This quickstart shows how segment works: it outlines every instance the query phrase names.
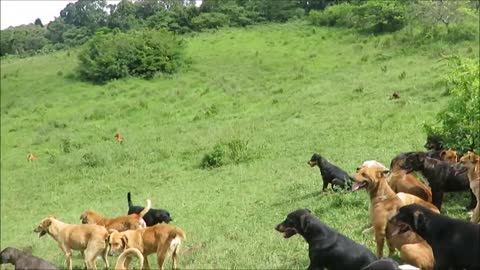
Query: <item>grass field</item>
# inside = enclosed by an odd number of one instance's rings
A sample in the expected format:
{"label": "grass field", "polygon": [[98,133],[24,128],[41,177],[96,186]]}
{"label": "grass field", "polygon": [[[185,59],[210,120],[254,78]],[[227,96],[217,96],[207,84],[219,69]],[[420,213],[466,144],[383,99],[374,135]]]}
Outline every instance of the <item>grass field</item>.
{"label": "grass field", "polygon": [[[316,28],[296,23],[281,25],[267,25],[241,29],[223,29],[186,38],[188,55],[192,60],[191,68],[170,77],[161,77],[148,81],[137,79],[118,80],[102,86],[88,84],[75,79],[76,50],[22,59],[15,58],[1,59],[1,247],[32,248],[33,254],[63,266],[64,257],[54,240],[48,237],[40,238],[32,231],[43,217],[53,215],[68,223],[79,223],[79,215],[89,208],[109,217],[126,214],[127,204],[126,194],[130,190],[135,204],[143,204],[150,197],[154,207],[168,209],[174,218],[173,224],[185,230],[187,237],[180,260],[180,267],[188,269],[267,269],[304,268],[308,265],[307,246],[301,236],[286,240],[272,228],[295,208],[309,208],[325,223],[374,250],[373,236],[360,234],[368,222],[368,199],[365,192],[320,192],[321,182],[318,168],[311,168],[305,163],[315,151],[351,173],[364,160],[375,159],[387,165],[395,155],[405,151],[421,150],[426,136],[422,127],[425,121],[431,121],[448,100],[444,77],[450,71],[444,56],[456,54],[478,59],[478,41],[455,44],[433,44],[425,48],[410,49],[395,45],[390,36],[367,37],[336,29]],[[468,194],[446,197],[443,213],[465,220]],[[215,144],[227,149],[224,166],[206,170],[200,166],[203,157],[216,149]],[[119,145],[113,137],[117,131],[123,135],[125,144]],[[75,253],[74,265],[77,270],[82,268],[81,257]],[[26,155],[31,152],[40,158],[34,162],[26,162]],[[397,90],[402,97],[398,100],[388,99]]]}

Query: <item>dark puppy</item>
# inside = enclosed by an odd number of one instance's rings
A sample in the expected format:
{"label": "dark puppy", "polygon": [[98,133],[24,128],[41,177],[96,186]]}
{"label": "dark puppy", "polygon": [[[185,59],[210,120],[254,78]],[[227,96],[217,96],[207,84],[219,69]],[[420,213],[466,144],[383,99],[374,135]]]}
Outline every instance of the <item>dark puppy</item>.
{"label": "dark puppy", "polygon": [[309,255],[310,261],[309,270],[326,268],[330,270],[342,269],[360,269],[366,266],[376,260],[376,256],[368,249],[334,230],[321,222],[307,209],[299,209],[290,213],[284,221],[275,227],[276,230],[284,234],[284,238],[288,238],[298,233],[303,236],[309,245]]}
{"label": "dark puppy", "polygon": [[[163,209],[155,209],[151,208],[143,217],[143,218],[147,226],[153,226],[156,224],[163,223],[161,222],[168,223],[174,220],[171,217],[169,212]],[[129,209],[128,212],[129,215],[135,213],[140,213],[144,208],[145,207],[138,206],[134,206],[131,200],[131,195],[129,191],[127,195]]]}
{"label": "dark puppy", "polygon": [[39,269],[46,270],[50,270],[59,269],[54,265],[49,262],[42,259],[34,256],[12,247],[8,247],[0,252],[0,264],[9,263],[15,265],[15,269],[35,270]]}
{"label": "dark puppy", "polygon": [[442,161],[432,158],[427,157],[427,154],[423,152],[412,152],[414,153],[409,153],[403,164],[400,164],[400,167],[408,172],[417,171],[421,172],[428,182],[432,193],[432,202],[440,211],[444,192],[448,192],[469,191],[471,196],[470,205],[466,207],[472,209],[476,206],[476,198],[469,188],[468,171],[459,164],[451,164],[446,161]]}
{"label": "dark puppy", "polygon": [[461,220],[453,219],[443,215],[435,213],[426,208],[416,204],[411,204],[400,208],[398,214],[391,219],[392,222],[404,225],[404,229],[410,228],[426,240],[433,250],[435,261],[434,269],[480,269],[480,225]]}
{"label": "dark puppy", "polygon": [[319,154],[315,153],[307,163],[312,167],[317,166],[319,167],[322,176],[323,182],[323,187],[322,189],[324,192],[330,182],[332,186],[332,190],[334,185],[337,185],[344,189],[346,183],[351,180],[352,180],[348,173],[338,167],[334,165],[329,162]]}
{"label": "dark puppy", "polygon": [[424,146],[428,151],[426,156],[433,158],[440,159],[440,154],[444,148],[443,144],[443,140],[440,136],[434,135],[427,135],[427,140]]}

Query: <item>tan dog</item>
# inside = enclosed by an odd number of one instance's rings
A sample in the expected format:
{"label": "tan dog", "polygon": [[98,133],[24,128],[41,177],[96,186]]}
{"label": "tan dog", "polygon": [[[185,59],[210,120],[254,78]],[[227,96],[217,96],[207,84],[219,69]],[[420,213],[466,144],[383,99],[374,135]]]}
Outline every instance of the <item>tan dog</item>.
{"label": "tan dog", "polygon": [[[162,269],[166,258],[171,254],[173,263],[173,269],[177,269],[177,256],[182,240],[186,239],[185,233],[179,228],[165,224],[157,224],[157,225],[141,229],[119,232],[114,230],[110,230],[109,243],[112,253],[117,253],[127,248],[137,248],[143,255],[145,259],[144,269],[150,269],[147,256],[153,253],[157,253],[157,261],[159,269]],[[128,268],[129,259],[127,257],[126,264]]]}
{"label": "tan dog", "polygon": [[480,223],[480,156],[472,152],[468,151],[465,155],[460,158],[460,163],[464,164],[468,169],[468,176],[470,187],[477,199],[476,207],[473,211],[473,215],[472,216],[471,221],[475,223]]}
{"label": "tan dog", "polygon": [[399,250],[401,258],[404,262],[418,267],[423,270],[432,270],[434,265],[434,257],[432,248],[428,244],[424,239],[409,228],[402,227],[401,225],[390,221],[387,226],[386,234],[387,240],[395,249]]}
{"label": "tan dog", "polygon": [[122,144],[123,142],[123,138],[121,134],[120,133],[116,133],[115,136],[115,137],[119,144]]}
{"label": "tan dog", "polygon": [[138,249],[134,248],[127,248],[129,249],[125,249],[119,256],[117,260],[117,262],[114,269],[117,270],[128,270],[127,266],[125,264],[126,259],[130,256],[134,255],[138,257],[140,266],[140,270],[141,269],[143,268],[144,258],[142,254]]}
{"label": "tan dog", "polygon": [[414,203],[419,204],[431,210],[436,213],[440,213],[440,212],[436,206],[429,202],[427,202],[416,196],[406,193],[400,192],[396,195],[402,200],[403,204],[403,205],[414,204]]}
{"label": "tan dog", "polygon": [[432,193],[430,188],[412,174],[408,173],[399,166],[404,163],[407,155],[401,154],[393,159],[392,160],[390,166],[390,171],[387,178],[387,182],[395,193],[403,192],[414,195],[428,202],[432,202]]}
{"label": "tan dog", "polygon": [[34,161],[38,160],[38,157],[33,154],[34,153],[29,153],[27,156],[27,161]]}
{"label": "tan dog", "polygon": [[444,150],[440,152],[440,159],[446,161],[450,162],[451,163],[457,163],[457,155],[456,151],[450,149],[448,150]]}
{"label": "tan dog", "polygon": [[[393,238],[386,232],[390,233],[390,230],[387,231],[388,220],[395,215],[400,207],[404,205],[403,201],[395,193],[390,187],[385,179],[388,172],[378,167],[362,167],[352,177],[355,181],[352,187],[353,191],[366,187],[370,197],[370,219],[375,231],[375,239],[377,246],[377,255],[379,258],[383,257],[383,247],[386,238],[391,256],[396,248],[402,251],[402,246],[407,243],[410,244],[421,244],[419,245],[409,246],[405,247],[401,253],[402,259],[417,266],[422,265],[424,260],[420,254],[431,252],[431,250],[425,250],[425,243],[421,243],[419,239],[415,237],[410,239],[405,236],[400,235]],[[433,259],[433,252],[431,256]]]}
{"label": "tan dog", "polygon": [[150,210],[151,206],[151,201],[147,199],[147,206],[138,214],[134,213],[134,214],[127,215],[114,218],[111,219],[103,217],[97,213],[93,211],[89,210],[86,211],[79,217],[83,224],[95,224],[103,226],[109,230],[113,229],[118,231],[133,230],[146,227],[145,221],[143,220],[143,216]]}
{"label": "tan dog", "polygon": [[106,270],[109,266],[107,259],[108,251],[108,233],[105,228],[97,225],[90,225],[84,224],[80,225],[63,223],[52,216],[48,217],[43,219],[34,231],[34,232],[39,233],[39,238],[47,233],[58,242],[59,246],[65,254],[67,263],[67,269],[72,270],[72,250],[79,250],[84,260],[85,265],[87,269],[96,269],[95,259],[100,255],[105,262]]}

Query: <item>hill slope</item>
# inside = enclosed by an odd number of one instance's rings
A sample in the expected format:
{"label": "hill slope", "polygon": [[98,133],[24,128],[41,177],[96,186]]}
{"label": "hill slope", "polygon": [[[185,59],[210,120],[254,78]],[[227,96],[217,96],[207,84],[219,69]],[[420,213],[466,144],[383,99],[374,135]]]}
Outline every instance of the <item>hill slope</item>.
{"label": "hill slope", "polygon": [[[109,217],[126,214],[126,192],[131,191],[135,204],[143,204],[150,197],[154,207],[169,209],[174,219],[173,223],[186,231],[187,238],[180,261],[181,268],[305,268],[308,263],[305,242],[298,237],[286,240],[272,228],[290,211],[300,207],[309,208],[326,223],[374,250],[373,236],[360,234],[368,222],[368,203],[366,193],[319,193],[321,185],[318,169],[310,169],[306,163],[313,152],[320,152],[331,161],[351,173],[363,160],[375,159],[388,165],[392,157],[403,151],[421,150],[425,139],[422,122],[432,120],[448,99],[442,79],[449,69],[443,55],[457,54],[478,58],[478,42],[449,45],[437,44],[428,49],[403,49],[386,42],[388,37],[363,37],[342,30],[318,28],[293,23],[284,25],[266,25],[243,29],[224,29],[187,38],[187,51],[193,62],[189,70],[167,78],[160,77],[149,81],[134,79],[119,80],[102,86],[95,86],[75,80],[76,50],[22,59],[3,59],[1,66],[1,246],[33,247],[33,253],[61,265],[65,259],[52,239],[40,239],[31,231],[45,215],[55,215],[65,222],[76,223],[84,210],[91,209]],[[444,213],[465,219],[466,195],[447,198]],[[225,165],[214,169],[202,169],[200,164],[205,154],[212,153],[231,153]],[[113,137],[117,131],[123,135],[125,144],[119,145]],[[26,156],[30,151],[40,159],[27,163]],[[398,100],[388,99],[397,90],[402,97]],[[73,263],[79,270],[82,264],[78,256]]]}

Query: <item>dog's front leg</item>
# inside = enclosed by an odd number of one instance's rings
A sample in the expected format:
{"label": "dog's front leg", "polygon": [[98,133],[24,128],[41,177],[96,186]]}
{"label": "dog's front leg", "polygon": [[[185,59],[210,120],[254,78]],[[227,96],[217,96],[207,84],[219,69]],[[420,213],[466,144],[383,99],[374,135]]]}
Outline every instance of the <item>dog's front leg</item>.
{"label": "dog's front leg", "polygon": [[382,258],[383,256],[383,250],[385,238],[385,234],[384,232],[380,232],[377,230],[376,229],[375,235],[375,239],[377,247],[377,256],[378,258]]}
{"label": "dog's front leg", "polygon": [[144,265],[143,269],[145,270],[149,270],[150,268],[148,260],[148,258],[145,254],[144,257]]}
{"label": "dog's front leg", "polygon": [[83,250],[81,251],[80,251],[82,259],[83,259],[84,263],[84,269],[87,269],[87,263],[85,258],[85,254]]}

